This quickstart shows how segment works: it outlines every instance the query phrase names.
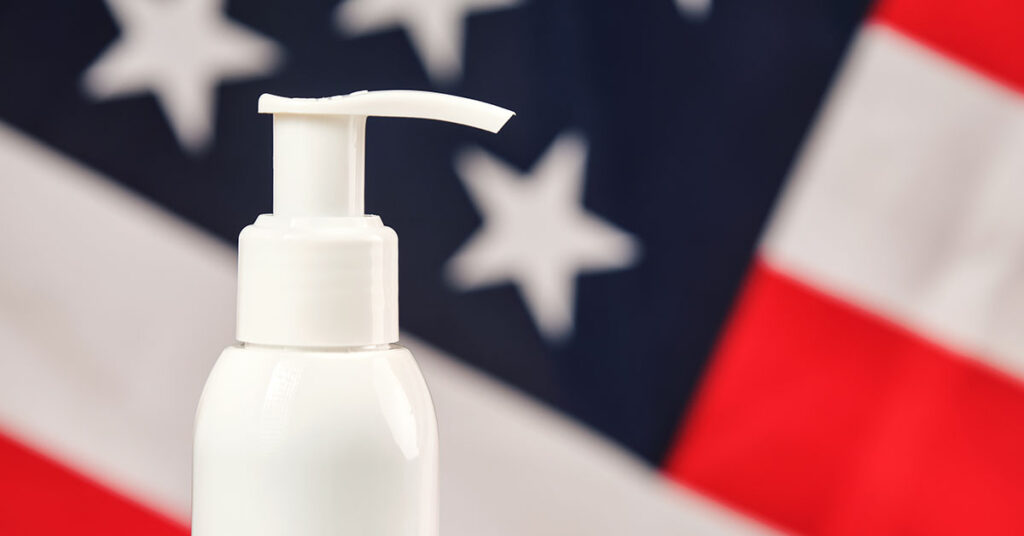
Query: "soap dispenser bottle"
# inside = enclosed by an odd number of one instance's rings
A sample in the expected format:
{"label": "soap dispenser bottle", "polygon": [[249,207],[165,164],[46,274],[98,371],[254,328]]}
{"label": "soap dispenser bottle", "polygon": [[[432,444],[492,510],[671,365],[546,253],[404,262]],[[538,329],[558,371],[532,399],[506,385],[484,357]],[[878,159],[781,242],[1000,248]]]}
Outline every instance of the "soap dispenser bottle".
{"label": "soap dispenser bottle", "polygon": [[427,386],[410,352],[398,344],[397,235],[376,216],[363,214],[365,123],[368,116],[409,117],[448,121],[497,132],[513,114],[508,110],[468,99],[420,91],[375,91],[321,99],[293,99],[264,94],[259,100],[259,112],[274,114],[274,213],[259,216],[239,237],[237,344],[224,350],[207,380],[197,411],[194,442],[192,532],[194,536],[432,536],[438,533],[438,444],[435,415]]}

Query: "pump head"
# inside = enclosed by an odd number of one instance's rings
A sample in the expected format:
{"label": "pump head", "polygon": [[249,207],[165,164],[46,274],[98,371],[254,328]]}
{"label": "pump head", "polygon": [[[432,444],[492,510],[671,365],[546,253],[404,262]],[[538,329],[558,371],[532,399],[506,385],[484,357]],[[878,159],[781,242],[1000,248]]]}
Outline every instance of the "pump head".
{"label": "pump head", "polygon": [[242,342],[275,346],[332,348],[390,344],[398,341],[398,236],[377,217],[363,215],[365,124],[367,116],[408,117],[441,120],[497,132],[514,113],[508,110],[474,100],[428,92],[398,90],[354,93],[349,95],[316,99],[295,99],[263,94],[259,101],[259,112],[274,114],[274,213],[262,215],[240,233],[239,246],[237,339]]}
{"label": "pump head", "polygon": [[323,98],[288,98],[267,94],[259,98],[259,112],[274,114],[274,214],[280,216],[355,216],[364,214],[364,176],[365,124],[367,116],[423,118],[461,124],[496,133],[515,114],[507,109],[470,99],[431,92],[404,90],[361,91],[346,95]]}

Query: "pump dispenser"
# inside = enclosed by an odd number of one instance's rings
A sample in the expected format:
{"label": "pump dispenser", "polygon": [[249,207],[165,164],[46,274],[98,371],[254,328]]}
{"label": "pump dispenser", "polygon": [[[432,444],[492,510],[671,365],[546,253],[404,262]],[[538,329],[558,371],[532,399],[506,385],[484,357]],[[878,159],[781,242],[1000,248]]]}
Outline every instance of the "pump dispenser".
{"label": "pump dispenser", "polygon": [[367,91],[316,100],[262,95],[258,111],[274,115],[274,213],[262,215],[239,236],[237,338],[240,344],[224,351],[211,372],[199,404],[195,427],[192,535],[197,536],[432,536],[437,534],[437,432],[433,406],[423,378],[409,351],[398,345],[397,235],[376,216],[363,214],[365,126],[367,116],[408,117],[441,120],[497,132],[513,114],[508,110],[473,100],[420,91]]}

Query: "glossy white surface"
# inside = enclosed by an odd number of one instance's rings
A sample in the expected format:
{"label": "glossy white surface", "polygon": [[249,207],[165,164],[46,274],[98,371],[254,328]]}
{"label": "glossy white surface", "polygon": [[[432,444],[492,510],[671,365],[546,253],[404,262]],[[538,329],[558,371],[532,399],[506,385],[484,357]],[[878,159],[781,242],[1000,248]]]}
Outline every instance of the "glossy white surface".
{"label": "glossy white surface", "polygon": [[438,443],[434,409],[423,378],[409,351],[397,344],[374,350],[334,352],[254,347],[225,349],[208,379],[197,414],[194,449],[193,504],[193,536],[326,536],[331,535],[432,536],[438,533]]}

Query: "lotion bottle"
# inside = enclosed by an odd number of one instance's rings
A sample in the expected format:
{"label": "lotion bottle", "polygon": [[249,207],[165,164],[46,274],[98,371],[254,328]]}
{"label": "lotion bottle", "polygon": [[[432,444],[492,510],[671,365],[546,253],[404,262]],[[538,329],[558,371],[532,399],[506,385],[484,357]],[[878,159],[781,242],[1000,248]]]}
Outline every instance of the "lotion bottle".
{"label": "lotion bottle", "polygon": [[262,95],[258,112],[274,114],[274,213],[262,215],[239,234],[237,344],[224,350],[207,380],[197,411],[194,445],[192,532],[194,536],[432,536],[438,533],[438,442],[434,409],[425,382],[410,352],[398,344],[397,235],[376,216],[363,214],[365,123],[368,116],[425,118],[458,123],[497,133],[513,114],[508,110],[468,99],[420,91],[366,91],[322,99],[296,99]]}

